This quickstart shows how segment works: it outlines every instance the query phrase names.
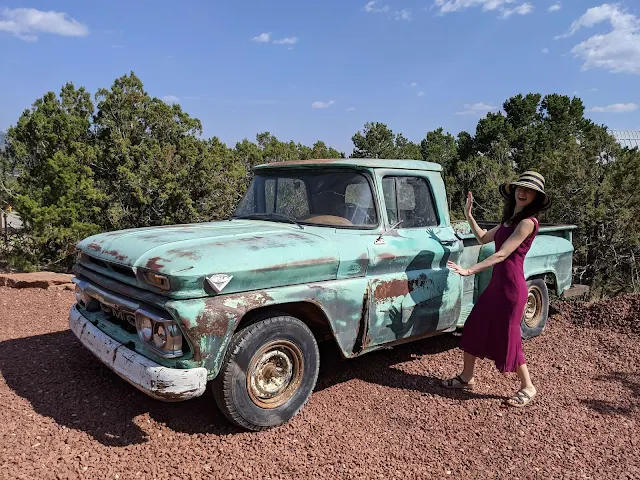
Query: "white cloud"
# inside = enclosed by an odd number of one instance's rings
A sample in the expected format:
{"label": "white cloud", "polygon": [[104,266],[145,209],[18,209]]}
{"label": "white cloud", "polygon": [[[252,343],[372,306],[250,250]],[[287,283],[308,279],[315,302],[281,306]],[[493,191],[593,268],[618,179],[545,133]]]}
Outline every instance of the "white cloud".
{"label": "white cloud", "polygon": [[68,16],[65,12],[47,11],[43,11],[32,8],[17,8],[15,9],[3,8],[0,11],[0,31],[9,32],[21,39],[27,41],[38,41],[38,35],[47,33],[64,36],[80,37],[87,36],[89,31],[87,26]]}
{"label": "white cloud", "polygon": [[299,41],[299,37],[285,37],[280,39],[276,39],[272,40],[271,34],[270,32],[266,32],[252,38],[252,41],[259,43],[271,43],[281,45],[294,45]]}
{"label": "white cloud", "polygon": [[417,94],[417,96],[421,97],[425,95],[425,92],[423,91],[419,91]]}
{"label": "white cloud", "polygon": [[267,43],[270,41],[271,35],[270,33],[261,33],[261,34],[257,36],[252,38],[252,40],[257,42],[260,43]]}
{"label": "white cloud", "polygon": [[555,12],[560,10],[561,9],[561,5],[558,3],[556,3],[548,8],[548,11],[551,12]]}
{"label": "white cloud", "polygon": [[496,110],[500,107],[493,106],[481,102],[471,104],[465,104],[463,110],[455,113],[458,115],[465,115],[476,116],[481,117],[490,111]]}
{"label": "white cloud", "polygon": [[312,103],[311,107],[315,109],[322,109],[327,108],[335,103],[332,99],[331,101],[327,102],[320,101],[316,101]]}
{"label": "white cloud", "polygon": [[554,37],[557,39],[570,37],[582,28],[589,28],[607,21],[612,29],[607,33],[594,35],[570,49],[574,57],[583,60],[582,71],[594,68],[601,68],[616,73],[623,73],[640,74],[640,18],[621,9],[618,4],[604,4],[597,7],[590,8],[577,20],[572,23],[567,33]]}
{"label": "white cloud", "polygon": [[510,4],[515,2],[515,0],[435,0],[434,6],[438,9],[441,14],[459,11],[475,7],[482,7],[482,11],[491,11],[504,8],[504,5]]}
{"label": "white cloud", "polygon": [[412,17],[411,11],[408,9],[401,9],[403,10],[396,11],[395,14],[395,19],[398,20],[410,21]]}
{"label": "white cloud", "polygon": [[411,82],[410,85],[410,87],[414,88],[415,87],[419,84],[418,83],[414,81],[415,82]]}
{"label": "white cloud", "polygon": [[176,96],[172,95],[166,95],[162,97],[162,99],[165,103],[172,104],[177,103],[181,100]]}
{"label": "white cloud", "polygon": [[365,12],[372,13],[380,13],[389,12],[390,8],[387,4],[381,7],[378,7],[378,1],[376,0],[372,0],[367,3],[363,8]]}
{"label": "white cloud", "polygon": [[542,48],[541,52],[544,54],[548,54],[549,53],[549,49],[545,47],[546,48]]}
{"label": "white cloud", "polygon": [[640,107],[634,103],[621,104],[623,103],[618,103],[606,106],[597,106],[587,109],[588,112],[609,113],[625,113],[635,111]]}
{"label": "white cloud", "polygon": [[299,38],[297,37],[286,37],[281,39],[275,40],[273,42],[274,44],[291,45],[292,45],[296,44],[299,40]]}
{"label": "white cloud", "polygon": [[352,112],[356,110],[356,108],[354,107],[349,107],[345,110],[348,112]]}
{"label": "white cloud", "polygon": [[505,19],[508,18],[514,14],[522,15],[526,15],[532,12],[534,8],[530,3],[526,2],[514,8],[510,8],[502,9],[501,18]]}

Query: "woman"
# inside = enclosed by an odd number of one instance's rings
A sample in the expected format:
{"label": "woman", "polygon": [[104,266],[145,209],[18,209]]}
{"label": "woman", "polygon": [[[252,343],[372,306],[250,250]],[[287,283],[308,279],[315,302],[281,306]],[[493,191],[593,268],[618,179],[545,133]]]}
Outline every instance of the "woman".
{"label": "woman", "polygon": [[501,224],[487,232],[479,227],[471,213],[473,198],[469,191],[465,207],[465,215],[477,240],[482,244],[495,241],[496,253],[466,270],[453,262],[448,262],[449,268],[464,276],[473,275],[493,267],[491,282],[480,296],[465,324],[460,346],[464,353],[464,365],[462,373],[455,377],[444,381],[443,387],[459,389],[472,389],[475,384],[474,369],[477,357],[492,359],[500,373],[517,372],[522,387],[514,396],[506,400],[507,404],[516,407],[523,407],[529,404],[536,394],[536,390],[531,381],[523,353],[520,326],[528,296],[528,290],[523,267],[524,259],[537,233],[539,227],[536,215],[550,207],[551,202],[544,190],[545,181],[542,175],[532,170],[522,174],[516,182],[506,183],[499,187],[500,193],[506,199]]}

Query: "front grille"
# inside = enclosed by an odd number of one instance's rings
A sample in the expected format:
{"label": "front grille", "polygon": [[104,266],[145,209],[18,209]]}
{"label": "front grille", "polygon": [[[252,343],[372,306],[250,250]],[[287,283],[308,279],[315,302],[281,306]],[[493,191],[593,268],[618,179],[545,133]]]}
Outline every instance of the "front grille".
{"label": "front grille", "polygon": [[124,310],[116,306],[112,306],[99,302],[101,311],[106,314],[111,322],[119,326],[129,333],[137,333],[136,324],[135,313]]}
{"label": "front grille", "polygon": [[136,278],[133,268],[124,266],[118,264],[102,260],[86,254],[83,254],[84,258],[90,263],[100,267],[131,278]]}

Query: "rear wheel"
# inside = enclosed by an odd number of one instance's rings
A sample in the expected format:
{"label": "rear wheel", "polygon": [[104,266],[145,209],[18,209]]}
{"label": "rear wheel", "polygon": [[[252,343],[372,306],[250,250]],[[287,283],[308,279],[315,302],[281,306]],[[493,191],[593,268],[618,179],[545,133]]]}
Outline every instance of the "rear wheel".
{"label": "rear wheel", "polygon": [[528,297],[521,323],[521,335],[523,339],[531,339],[541,334],[545,328],[548,316],[549,308],[549,294],[547,286],[543,279],[534,279],[527,281],[528,289]]}
{"label": "rear wheel", "polygon": [[319,353],[316,341],[308,327],[297,318],[289,316],[278,316],[265,319],[251,325],[233,335],[228,347],[220,372],[212,384],[213,393],[217,404],[223,413],[230,421],[243,428],[256,431],[283,424],[293,418],[307,402],[316,384],[319,366]]}

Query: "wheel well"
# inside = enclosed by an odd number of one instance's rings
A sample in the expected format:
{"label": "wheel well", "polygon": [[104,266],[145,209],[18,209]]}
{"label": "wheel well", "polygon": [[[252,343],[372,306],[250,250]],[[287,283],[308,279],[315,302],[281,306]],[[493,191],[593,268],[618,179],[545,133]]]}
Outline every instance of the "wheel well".
{"label": "wheel well", "polygon": [[526,279],[528,280],[540,279],[544,281],[547,286],[549,293],[554,295],[557,294],[557,280],[555,274],[551,272],[548,272],[540,274],[534,275]]}
{"label": "wheel well", "polygon": [[236,331],[242,330],[248,326],[266,318],[281,315],[289,315],[295,317],[307,325],[318,342],[333,338],[333,334],[327,317],[319,306],[310,302],[293,302],[256,308],[248,312],[244,315],[236,328]]}

